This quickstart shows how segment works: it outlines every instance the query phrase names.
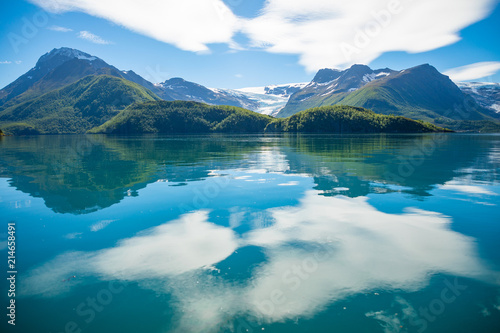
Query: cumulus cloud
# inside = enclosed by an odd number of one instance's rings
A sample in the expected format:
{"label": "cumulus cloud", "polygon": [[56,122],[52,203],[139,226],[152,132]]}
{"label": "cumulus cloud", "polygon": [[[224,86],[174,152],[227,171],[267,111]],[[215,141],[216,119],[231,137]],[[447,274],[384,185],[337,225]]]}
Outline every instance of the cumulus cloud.
{"label": "cumulus cloud", "polygon": [[[404,51],[412,53],[424,52],[451,44],[459,40],[459,31],[471,24],[485,17],[491,9],[494,2],[490,0],[469,1],[444,0],[440,1],[428,0],[415,1],[401,0],[353,0],[349,1],[313,0],[306,1],[268,0],[261,16],[247,21],[243,30],[250,36],[254,44],[270,52],[296,54],[300,55],[300,63],[311,71],[326,67],[345,67],[354,63],[369,63],[385,52],[396,51]],[[447,19],[442,19],[445,12]]]}
{"label": "cumulus cloud", "polygon": [[197,52],[209,52],[209,43],[225,43],[235,50],[242,49],[233,41],[233,36],[239,32],[249,37],[251,46],[274,53],[299,55],[301,64],[311,71],[326,67],[346,67],[354,63],[369,63],[383,53],[393,51],[424,52],[458,42],[460,30],[486,17],[493,8],[496,0],[419,0],[352,0],[347,2],[339,0],[268,0],[257,17],[249,19],[236,16],[222,0],[168,0],[164,1],[148,0],[141,1],[129,0],[30,0],[46,10],[58,13],[70,11],[79,11],[108,20],[136,32],[176,46],[180,49]]}
{"label": "cumulus cloud", "polygon": [[10,64],[13,62],[9,61],[0,61],[0,64]]}
{"label": "cumulus cloud", "polygon": [[456,81],[464,81],[480,79],[486,77],[496,74],[500,69],[500,62],[496,61],[497,62],[480,62],[459,67],[448,70],[444,74],[449,76],[451,80]]}
{"label": "cumulus cloud", "polygon": [[185,0],[181,1],[173,0],[158,1],[154,0],[145,0],[141,1],[131,0],[31,0],[36,4],[51,12],[59,13],[71,11],[80,11],[94,16],[103,18],[136,32],[176,46],[180,49],[197,52],[205,52],[209,51],[207,44],[214,43],[232,43],[232,37],[238,26],[238,19],[226,5],[220,0]]}
{"label": "cumulus cloud", "polygon": [[92,33],[88,31],[80,31],[78,35],[79,38],[84,39],[93,43],[98,44],[111,44],[111,42],[106,40],[105,40],[99,36]]}
{"label": "cumulus cloud", "polygon": [[69,32],[73,31],[72,29],[64,27],[54,25],[47,28],[48,29],[53,31],[62,32]]}

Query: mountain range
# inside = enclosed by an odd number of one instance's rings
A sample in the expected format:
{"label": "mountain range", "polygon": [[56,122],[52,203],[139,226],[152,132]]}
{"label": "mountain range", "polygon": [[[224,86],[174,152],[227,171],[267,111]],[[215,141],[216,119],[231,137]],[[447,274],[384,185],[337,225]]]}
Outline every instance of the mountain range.
{"label": "mountain range", "polygon": [[347,105],[367,108],[381,114],[389,114],[402,115],[410,118],[441,123],[466,120],[471,121],[500,119],[500,114],[479,104],[473,96],[464,92],[446,76],[440,73],[432,66],[425,64],[400,71],[395,71],[387,68],[374,70],[364,65],[355,65],[343,71],[328,69],[323,69],[319,71],[310,83],[292,95],[286,105],[276,116],[281,117],[286,117],[308,108],[326,105]]}
{"label": "mountain range", "polygon": [[275,113],[285,105],[288,98],[287,91],[296,92],[288,85],[266,87],[260,92],[243,90],[221,89],[213,89],[179,78],[173,78],[160,83],[152,83],[142,77],[131,70],[120,70],[97,57],[75,49],[63,47],[51,51],[41,56],[34,67],[7,86],[0,90],[0,111],[12,106],[39,96],[50,91],[75,82],[88,75],[100,75],[104,74],[122,78],[140,85],[145,88],[150,90],[161,99],[169,101],[178,100],[194,101],[217,105],[229,105],[246,108],[256,112],[268,114]]}
{"label": "mountain range", "polygon": [[[364,65],[355,65],[345,70],[321,69],[309,83],[300,83],[238,89],[208,88],[202,85],[179,78],[173,78],[160,83],[152,83],[130,70],[126,71],[120,70],[97,57],[78,50],[63,47],[49,52],[41,56],[34,67],[0,91],[0,125],[6,132],[25,133],[67,133],[84,132],[109,120],[130,105],[158,100],[173,101],[177,100],[198,102],[213,105],[228,105],[279,117],[286,117],[313,107],[335,105],[346,105],[370,109],[380,114],[405,116],[409,118],[430,121],[442,126],[479,130],[487,125],[489,129],[500,127],[496,122],[500,117],[500,84],[461,83],[457,85],[430,65],[423,65],[400,71],[385,69],[374,70]],[[464,121],[468,122],[464,128]]]}

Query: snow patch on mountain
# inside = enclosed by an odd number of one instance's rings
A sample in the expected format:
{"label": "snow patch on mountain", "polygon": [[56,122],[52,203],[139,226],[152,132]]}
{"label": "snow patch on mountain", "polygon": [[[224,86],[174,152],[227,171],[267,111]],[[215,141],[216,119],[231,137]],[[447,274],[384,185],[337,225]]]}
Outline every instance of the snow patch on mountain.
{"label": "snow patch on mountain", "polygon": [[250,88],[230,89],[226,89],[208,88],[217,93],[223,93],[231,95],[244,101],[245,99],[253,102],[253,105],[249,105],[246,108],[259,113],[269,115],[274,115],[278,113],[286,104],[290,96],[274,95],[266,93],[265,87],[248,87]]}
{"label": "snow patch on mountain", "polygon": [[315,82],[310,82],[312,83],[307,86],[311,85],[322,86],[326,86],[330,85],[339,80],[339,78],[336,78],[336,79],[326,82],[319,83]]}
{"label": "snow patch on mountain", "polygon": [[98,59],[94,56],[90,56],[90,57],[82,55],[80,55],[76,56],[77,59],[84,60],[92,61]]}
{"label": "snow patch on mountain", "polygon": [[465,93],[473,97],[476,101],[481,106],[489,109],[496,113],[500,113],[500,83],[486,82],[455,82],[458,87]]}
{"label": "snow patch on mountain", "polygon": [[369,74],[365,74],[363,77],[363,81],[367,83],[368,83],[376,79],[376,75],[373,73]]}
{"label": "snow patch on mountain", "polygon": [[261,94],[278,96],[287,97],[287,99],[290,95],[306,86],[309,83],[295,83],[283,84],[271,85],[259,87],[251,87],[236,89],[238,91],[245,92],[243,93]]}
{"label": "snow patch on mountain", "polygon": [[262,87],[254,87],[240,88],[233,91],[239,91],[244,93],[259,94],[265,94],[265,88],[264,86]]}
{"label": "snow patch on mountain", "polygon": [[386,72],[381,72],[375,75],[376,79],[378,79],[389,75],[392,73]]}
{"label": "snow patch on mountain", "polygon": [[39,61],[42,62],[49,60],[57,56],[57,57],[61,57],[71,59],[75,58],[79,59],[92,61],[97,59],[97,57],[92,56],[89,54],[75,49],[64,47],[58,49],[54,49],[48,53],[47,53],[40,58]]}

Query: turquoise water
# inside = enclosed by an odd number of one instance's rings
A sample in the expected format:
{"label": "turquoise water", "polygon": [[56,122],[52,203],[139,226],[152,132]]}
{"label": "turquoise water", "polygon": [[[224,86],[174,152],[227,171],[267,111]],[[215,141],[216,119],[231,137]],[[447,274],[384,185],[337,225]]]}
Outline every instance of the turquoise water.
{"label": "turquoise water", "polygon": [[[1,332],[418,332],[500,332],[500,135],[434,134],[430,135],[300,136],[139,136],[135,137],[69,136],[9,137],[0,140],[0,193],[2,269],[7,277],[7,222],[16,222],[16,327],[9,325],[4,311]],[[2,278],[2,304],[8,305],[6,280]]]}

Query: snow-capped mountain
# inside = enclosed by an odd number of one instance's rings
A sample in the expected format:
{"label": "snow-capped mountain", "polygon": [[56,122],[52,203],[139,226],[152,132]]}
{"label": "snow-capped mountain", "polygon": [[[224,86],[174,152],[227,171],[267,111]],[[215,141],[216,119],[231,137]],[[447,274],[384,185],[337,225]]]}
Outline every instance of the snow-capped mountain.
{"label": "snow-capped mountain", "polygon": [[496,113],[500,113],[500,83],[493,83],[471,82],[456,82],[457,86],[465,93],[471,95],[475,99],[477,103],[483,107],[487,108]]}
{"label": "snow-capped mountain", "polygon": [[[364,65],[355,65],[345,70],[325,69],[320,70],[309,84],[291,96],[285,107],[276,115],[280,117],[287,117],[300,111],[315,107],[340,104],[368,108],[378,113],[399,115],[415,119],[430,121],[436,119],[461,120],[465,117],[469,120],[485,120],[496,113],[482,107],[470,95],[465,93],[446,76],[442,74],[429,64],[424,64],[399,71],[395,71],[387,68],[374,70]],[[495,91],[490,89],[484,89],[484,91]]]}
{"label": "snow-capped mountain", "polygon": [[258,108],[258,103],[244,95],[240,94],[233,94],[230,90],[222,89],[214,89],[208,88],[202,85],[179,78],[172,78],[161,83],[155,84],[156,87],[176,100],[182,100],[200,102],[215,105],[230,105],[254,110]]}
{"label": "snow-capped mountain", "polygon": [[306,87],[312,87],[319,90],[325,90],[325,93],[352,92],[362,87],[368,83],[385,77],[396,72],[396,71],[387,68],[374,70],[365,65],[354,65],[351,67],[343,71],[332,69],[325,69],[319,70],[315,77],[313,79]]}
{"label": "snow-capped mountain", "polygon": [[81,51],[68,48],[55,49],[41,56],[34,67],[7,86],[0,91],[0,106],[24,93],[31,95],[34,93],[41,94],[56,88],[62,87],[66,84],[72,83],[85,76],[97,73],[105,74],[104,68],[112,67],[100,59]]}
{"label": "snow-capped mountain", "polygon": [[175,100],[185,100],[201,102],[216,105],[232,105],[267,114],[276,114],[286,103],[290,95],[302,88],[306,84],[293,84],[277,85],[237,90],[209,88],[196,83],[187,81],[181,78],[173,78],[161,83],[153,84],[131,70],[120,70],[97,57],[75,49],[63,47],[51,51],[41,56],[33,68],[0,91],[0,110],[41,95],[52,90],[71,84],[89,75],[100,75],[104,74],[123,78],[138,84],[150,90],[162,99],[170,101]]}
{"label": "snow-capped mountain", "polygon": [[208,88],[202,85],[179,78],[173,78],[154,85],[161,90],[173,98],[179,100],[187,100],[216,105],[230,105],[245,108],[257,112],[269,115],[274,115],[284,107],[292,94],[304,87],[308,83],[297,83],[244,88],[238,89]]}
{"label": "snow-capped mountain", "polygon": [[53,50],[45,54],[40,57],[35,67],[36,68],[41,67],[45,67],[46,69],[50,69],[54,68],[63,63],[74,58],[82,60],[87,60],[91,62],[95,60],[101,60],[101,59],[79,50],[65,47]]}
{"label": "snow-capped mountain", "polygon": [[[333,105],[341,102],[365,106],[381,112],[391,112],[405,105],[405,101],[400,99],[415,90],[416,87],[434,85],[436,89],[425,92],[428,97],[440,90],[439,97],[433,105],[425,105],[425,109],[435,110],[446,94],[454,96],[454,103],[461,102],[460,91],[480,106],[487,109],[487,113],[495,116],[500,115],[500,83],[458,83],[458,88],[430,66],[421,66],[401,71],[395,71],[387,68],[374,70],[364,65],[355,65],[345,70],[321,69],[309,83],[293,83],[234,89],[208,88],[202,85],[179,78],[173,78],[161,83],[153,84],[131,70],[122,71],[93,55],[74,49],[63,47],[51,51],[41,56],[33,68],[0,91],[0,110],[33,98],[75,82],[89,75],[100,75],[104,74],[123,78],[145,87],[164,100],[185,100],[217,105],[229,105],[241,107],[264,114],[286,116],[307,108],[322,105]],[[379,100],[385,95],[377,90],[378,99],[374,99],[372,90],[390,88],[385,94],[399,88],[409,78],[413,78],[411,91],[403,90],[391,100]],[[415,106],[421,100],[413,96],[411,101]],[[444,110],[444,105],[438,107]]]}
{"label": "snow-capped mountain", "polygon": [[89,75],[109,75],[125,79],[139,84],[146,88],[151,90],[161,98],[167,100],[175,99],[165,94],[151,83],[132,71],[121,71],[103,60],[97,57],[81,51],[74,49],[63,47],[51,51],[41,56],[34,67],[10,84],[0,90],[0,109],[5,108],[41,95],[52,90],[71,84]]}
{"label": "snow-capped mountain", "polygon": [[254,92],[240,90],[224,89],[213,89],[219,91],[224,91],[224,93],[233,95],[236,98],[244,100],[248,100],[253,103],[246,108],[251,110],[257,112],[268,115],[274,115],[285,106],[287,102],[289,97],[286,97],[278,95],[266,94]]}
{"label": "snow-capped mountain", "polygon": [[221,89],[228,93],[232,94],[237,97],[240,96],[251,100],[257,103],[257,107],[251,110],[264,114],[274,116],[285,106],[292,94],[298,91],[309,83],[288,83],[290,84],[268,85],[269,86],[241,88],[233,90],[229,89]]}
{"label": "snow-capped mountain", "polygon": [[309,83],[306,82],[304,83],[294,83],[275,85],[271,85],[260,87],[252,87],[236,89],[238,91],[246,93],[250,93],[264,95],[272,95],[281,97],[288,98],[294,93],[298,91],[304,87]]}
{"label": "snow-capped mountain", "polygon": [[357,90],[369,83],[383,78],[397,72],[388,68],[373,70],[369,66],[356,64],[345,70],[329,69],[327,68],[319,70],[310,83],[305,85],[300,89],[292,94],[287,104],[279,114],[279,116],[286,117],[306,108],[310,104],[311,106],[328,105],[334,104],[335,101],[329,104],[324,104],[322,100],[329,99],[334,99]]}

